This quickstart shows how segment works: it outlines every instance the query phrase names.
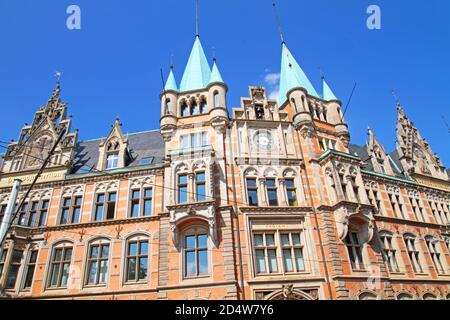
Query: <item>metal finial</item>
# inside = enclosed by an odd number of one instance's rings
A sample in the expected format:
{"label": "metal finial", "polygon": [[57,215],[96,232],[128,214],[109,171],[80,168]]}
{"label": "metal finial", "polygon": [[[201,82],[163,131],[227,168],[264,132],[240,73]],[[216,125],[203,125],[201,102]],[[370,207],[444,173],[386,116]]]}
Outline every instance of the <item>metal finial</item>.
{"label": "metal finial", "polygon": [[60,71],[56,71],[54,76],[55,76],[57,80],[57,84],[59,84],[62,76],[63,74],[64,73]]}
{"label": "metal finial", "polygon": [[285,41],[281,26],[281,23],[278,15],[275,1],[273,1],[272,6],[273,4],[273,9],[277,24],[278,30],[280,34],[280,39],[281,37],[282,44],[285,44]]}
{"label": "metal finial", "polygon": [[199,0],[196,0],[196,37],[199,37]]}

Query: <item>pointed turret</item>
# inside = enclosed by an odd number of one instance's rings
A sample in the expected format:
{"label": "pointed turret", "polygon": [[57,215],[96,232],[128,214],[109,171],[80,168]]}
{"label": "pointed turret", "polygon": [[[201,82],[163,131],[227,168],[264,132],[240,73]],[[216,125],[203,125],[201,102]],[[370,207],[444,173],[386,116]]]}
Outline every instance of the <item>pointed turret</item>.
{"label": "pointed turret", "polygon": [[209,65],[201,43],[199,36],[196,36],[194,44],[186,67],[184,72],[180,86],[180,92],[191,91],[206,88],[210,81],[211,77],[211,70]]}
{"label": "pointed turret", "polygon": [[164,91],[168,91],[170,90],[178,92],[178,88],[173,71],[173,66],[172,66],[164,89],[166,90]]}
{"label": "pointed turret", "polygon": [[209,84],[218,83],[224,83],[223,79],[219,70],[217,66],[216,59],[214,59],[213,68],[212,67],[211,77],[209,83]]}
{"label": "pointed turret", "polygon": [[320,97],[314,88],[312,84],[304,72],[287,47],[284,42],[282,45],[282,58],[280,80],[280,91],[278,103],[280,106],[285,103],[287,99],[287,95],[289,91],[295,88],[304,88],[308,93],[308,94],[316,97]]}
{"label": "pointed turret", "polygon": [[324,77],[322,77],[323,83],[323,99],[327,101],[336,100],[338,100],[335,95],[326,81]]}

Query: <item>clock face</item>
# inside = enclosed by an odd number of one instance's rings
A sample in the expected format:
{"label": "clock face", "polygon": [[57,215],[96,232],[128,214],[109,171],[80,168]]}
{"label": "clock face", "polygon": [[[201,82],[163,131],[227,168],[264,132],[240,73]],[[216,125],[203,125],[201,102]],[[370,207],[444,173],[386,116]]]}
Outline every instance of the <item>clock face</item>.
{"label": "clock face", "polygon": [[268,131],[261,131],[257,132],[254,138],[254,141],[256,145],[260,148],[268,150],[272,149],[273,143],[273,139],[271,133]]}

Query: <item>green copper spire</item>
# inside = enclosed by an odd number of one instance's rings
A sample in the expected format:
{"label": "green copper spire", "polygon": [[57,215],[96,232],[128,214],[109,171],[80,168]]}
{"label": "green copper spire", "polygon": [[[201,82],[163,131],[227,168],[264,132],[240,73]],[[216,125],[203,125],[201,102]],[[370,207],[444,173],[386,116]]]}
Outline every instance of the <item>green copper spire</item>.
{"label": "green copper spire", "polygon": [[278,103],[281,106],[287,99],[287,93],[292,89],[297,87],[301,87],[307,90],[308,94],[316,97],[320,97],[319,96],[314,88],[312,84],[291,53],[287,47],[285,43],[283,43],[282,48],[282,61],[280,79],[280,89]]}
{"label": "green copper spire", "polygon": [[216,60],[214,58],[214,61],[211,76],[209,83],[209,84],[214,83],[224,83],[224,82],[221,75],[219,70],[217,66]]}
{"label": "green copper spire", "polygon": [[173,71],[173,67],[171,67],[170,73],[167,80],[165,87],[165,91],[172,90],[174,91],[178,91],[178,89],[177,85]]}
{"label": "green copper spire", "polygon": [[327,101],[336,100],[338,100],[333,92],[325,80],[325,78],[323,78],[323,99]]}
{"label": "green copper spire", "polygon": [[211,76],[211,70],[209,65],[205,54],[201,44],[199,36],[196,36],[195,42],[192,49],[186,68],[184,72],[180,86],[180,91],[182,92],[206,88],[209,83]]}

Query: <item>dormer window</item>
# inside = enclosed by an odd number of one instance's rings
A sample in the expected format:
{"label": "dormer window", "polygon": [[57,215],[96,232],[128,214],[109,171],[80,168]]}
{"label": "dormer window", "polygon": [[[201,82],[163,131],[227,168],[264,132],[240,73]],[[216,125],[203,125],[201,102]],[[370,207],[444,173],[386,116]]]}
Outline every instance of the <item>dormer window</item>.
{"label": "dormer window", "polygon": [[119,156],[119,154],[117,153],[112,153],[107,156],[107,162],[106,169],[109,170],[118,168]]}

